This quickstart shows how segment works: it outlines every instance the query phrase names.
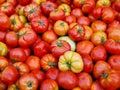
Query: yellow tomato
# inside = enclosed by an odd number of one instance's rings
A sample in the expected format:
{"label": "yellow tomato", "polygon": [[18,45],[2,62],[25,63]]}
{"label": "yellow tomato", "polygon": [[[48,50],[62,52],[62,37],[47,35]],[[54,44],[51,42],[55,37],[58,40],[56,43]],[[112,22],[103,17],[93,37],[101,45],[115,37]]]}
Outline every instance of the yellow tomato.
{"label": "yellow tomato", "polygon": [[96,4],[96,6],[108,6],[108,8],[111,4],[111,1],[109,0],[98,0]]}
{"label": "yellow tomato", "polygon": [[2,42],[0,42],[0,56],[4,56],[7,55],[8,49],[6,45],[7,44],[5,44]]}

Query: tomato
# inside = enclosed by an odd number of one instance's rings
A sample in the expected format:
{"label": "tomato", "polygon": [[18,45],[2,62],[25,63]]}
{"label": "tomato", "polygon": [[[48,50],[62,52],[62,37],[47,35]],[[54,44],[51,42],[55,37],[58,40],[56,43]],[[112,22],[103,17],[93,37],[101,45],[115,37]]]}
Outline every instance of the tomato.
{"label": "tomato", "polygon": [[20,77],[18,81],[18,88],[21,90],[37,90],[38,86],[38,80],[34,75],[27,73],[29,74],[25,74]]}
{"label": "tomato", "polygon": [[17,0],[19,4],[24,6],[30,4],[32,0]]}
{"label": "tomato", "polygon": [[89,56],[91,55],[83,55],[82,58],[84,65],[83,71],[89,73],[91,73],[93,69],[93,62],[91,57]]}
{"label": "tomato", "polygon": [[8,32],[2,31],[0,31],[0,42],[5,42],[5,37],[7,33]]}
{"label": "tomato", "polygon": [[17,14],[14,14],[10,16],[11,26],[10,24],[10,29],[13,31],[18,31],[23,27],[23,23],[22,22]]}
{"label": "tomato", "polygon": [[41,5],[41,9],[42,11],[45,15],[49,15],[51,11],[55,10],[57,7],[56,3],[54,3],[51,1],[45,1],[47,2],[43,2]]}
{"label": "tomato", "polygon": [[51,54],[46,54],[41,58],[40,62],[40,66],[41,64],[42,69],[47,71],[49,68],[56,67],[57,65],[57,59]]}
{"label": "tomato", "polygon": [[9,33],[8,31],[5,37],[5,40],[6,44],[12,47],[16,47],[18,44],[18,38],[17,34],[13,31],[9,31]]}
{"label": "tomato", "polygon": [[40,6],[34,3],[32,3],[30,4],[25,6],[24,9],[24,14],[28,19],[30,21],[34,18],[41,15],[41,11]]}
{"label": "tomato", "polygon": [[17,0],[8,0],[6,1],[10,3],[14,6],[18,5],[17,4]]}
{"label": "tomato", "polygon": [[2,90],[6,90],[7,89],[7,85],[0,80],[0,89]]}
{"label": "tomato", "polygon": [[58,75],[60,71],[59,70],[59,69],[52,67],[54,68],[49,68],[46,73],[46,79],[58,80],[57,79]]}
{"label": "tomato", "polygon": [[68,34],[71,39],[75,41],[79,41],[83,39],[85,34],[85,30],[83,26],[78,24],[74,25],[76,26],[72,26],[74,27],[68,30]]}
{"label": "tomato", "polygon": [[109,7],[111,5],[111,1],[109,0],[99,0],[96,2],[96,6],[104,6]]}
{"label": "tomato", "polygon": [[61,10],[56,9],[52,11],[51,11],[49,15],[50,18],[55,21],[64,19],[65,18],[65,14],[64,10],[60,9]]}
{"label": "tomato", "polygon": [[71,7],[67,4],[63,4],[65,3],[61,4],[58,6],[59,11],[60,10],[62,9],[63,11],[64,9],[65,15],[66,16],[70,15],[71,9]]}
{"label": "tomato", "polygon": [[32,3],[36,3],[36,4],[40,5],[44,2],[46,2],[46,0],[32,0]]}
{"label": "tomato", "polygon": [[0,43],[0,56],[6,56],[8,52],[8,48],[5,43],[1,42]]}
{"label": "tomato", "polygon": [[58,37],[56,33],[52,30],[47,30],[49,31],[44,32],[42,36],[42,39],[47,42],[51,44],[53,41],[57,40]]}
{"label": "tomato", "polygon": [[81,55],[83,55],[90,54],[93,48],[94,48],[94,44],[90,41],[84,40],[86,41],[81,41],[77,43],[76,49],[76,53],[77,52]]}
{"label": "tomato", "polygon": [[0,3],[1,4],[5,2],[5,0],[1,0]]}
{"label": "tomato", "polygon": [[111,55],[108,60],[108,62],[112,68],[112,69],[119,70],[120,68],[120,64],[119,66],[120,62],[120,55]]}
{"label": "tomato", "polygon": [[81,8],[84,4],[86,1],[87,0],[73,0],[73,5],[78,8]]}
{"label": "tomato", "polygon": [[77,86],[78,80],[76,76],[73,72],[69,71],[64,71],[59,73],[57,78],[57,82],[59,86],[65,89],[71,89]]}
{"label": "tomato", "polygon": [[100,83],[103,88],[107,90],[117,90],[120,86],[120,76],[117,72],[113,70],[109,70],[109,71],[104,72],[101,77],[100,79]]}
{"label": "tomato", "polygon": [[41,65],[40,67],[40,58],[36,56],[28,56],[28,57],[25,62],[28,66],[29,66],[30,70],[40,69]]}
{"label": "tomato", "polygon": [[120,1],[118,0],[114,0],[112,3],[111,7],[117,11],[120,12]]}
{"label": "tomato", "polygon": [[97,20],[93,22],[91,26],[91,27],[93,31],[93,32],[100,31],[106,31],[107,27],[107,24],[100,20]]}
{"label": "tomato", "polygon": [[22,62],[17,62],[13,64],[13,65],[18,71],[20,75],[22,75],[30,72],[29,66],[26,64]]}
{"label": "tomato", "polygon": [[107,57],[107,52],[104,46],[100,45],[99,45],[95,47],[94,47],[91,52],[91,57],[94,62],[96,62],[100,60],[101,60],[105,61]]}
{"label": "tomato", "polygon": [[90,25],[90,19],[88,17],[84,16],[80,16],[79,18],[78,16],[77,22],[78,24],[83,25]]}
{"label": "tomato", "polygon": [[90,40],[91,36],[92,36],[93,32],[92,28],[89,26],[85,25],[83,26],[85,30],[85,34],[83,40]]}
{"label": "tomato", "polygon": [[120,44],[119,40],[108,39],[104,44],[104,46],[106,49],[108,53],[113,54],[120,54]]}
{"label": "tomato", "polygon": [[76,17],[77,18],[84,15],[83,14],[83,13],[81,9],[79,8],[74,8],[73,10],[72,8],[71,15],[72,15]]}
{"label": "tomato", "polygon": [[6,85],[10,85],[14,83],[15,83],[18,78],[19,73],[18,72],[16,68],[12,66],[7,66],[3,71],[1,75],[1,79]]}
{"label": "tomato", "polygon": [[115,29],[111,30],[108,34],[108,38],[110,39],[117,40],[115,41],[120,40],[120,34],[119,36],[120,29]]}
{"label": "tomato", "polygon": [[93,74],[94,78],[99,79],[104,72],[110,70],[111,68],[111,67],[107,62],[103,61],[100,61],[96,62],[93,68]]}
{"label": "tomato", "polygon": [[45,75],[41,70],[37,69],[36,70],[32,70],[30,74],[34,75],[38,80],[39,84],[40,84],[44,81],[45,77]]}
{"label": "tomato", "polygon": [[69,26],[68,23],[62,20],[59,20],[55,22],[54,27],[54,31],[57,35],[61,36],[66,35],[68,30],[69,30]]}
{"label": "tomato", "polygon": [[52,42],[50,46],[50,49],[54,57],[55,56],[57,58],[58,58],[62,55],[67,51],[71,50],[71,46],[70,45],[67,41],[63,40],[56,40]]}
{"label": "tomato", "polygon": [[105,32],[101,31],[96,31],[98,32],[94,32],[91,37],[91,41],[95,44],[94,45],[98,46],[96,45],[103,45],[107,40],[107,34]]}
{"label": "tomato", "polygon": [[91,87],[93,81],[91,76],[87,73],[86,72],[82,72],[77,75],[78,81],[78,86],[83,90],[89,90]]}
{"label": "tomato", "polygon": [[59,88],[57,82],[51,79],[47,79],[43,81],[39,90],[59,90]]}
{"label": "tomato", "polygon": [[19,89],[17,83],[17,82],[8,86],[7,90],[15,90]]}
{"label": "tomato", "polygon": [[10,58],[12,62],[21,61],[22,61],[22,62],[26,60],[27,57],[25,53],[23,48],[17,47],[19,48],[14,48],[10,50],[9,55]]}
{"label": "tomato", "polygon": [[10,27],[10,21],[9,17],[5,14],[1,12],[0,13],[0,30],[3,31],[7,31]]}
{"label": "tomato", "polygon": [[23,48],[25,53],[27,57],[31,55],[31,51],[30,48]]}
{"label": "tomato", "polygon": [[2,56],[0,56],[0,71],[2,71],[8,66],[8,62],[7,58],[6,58]]}
{"label": "tomato", "polygon": [[76,87],[71,90],[83,90],[79,87]]}
{"label": "tomato", "polygon": [[65,17],[65,21],[69,24],[76,22],[76,17],[72,15],[67,16]]}
{"label": "tomato", "polygon": [[38,33],[45,33],[43,32],[47,31],[49,24],[49,23],[48,19],[44,16],[38,16],[40,17],[36,17],[31,20],[31,25],[34,31]]}
{"label": "tomato", "polygon": [[105,90],[103,88],[98,81],[95,81],[92,83],[91,90]]}
{"label": "tomato", "polygon": [[58,67],[60,71],[66,71],[70,70],[75,73],[80,73],[83,69],[84,65],[81,55],[76,52],[70,51],[65,52],[63,55],[60,56],[58,64]]}
{"label": "tomato", "polygon": [[41,58],[42,56],[48,53],[49,53],[49,44],[48,43],[44,41],[41,41],[39,42],[35,45],[33,49],[34,55],[35,55]]}
{"label": "tomato", "polygon": [[63,3],[70,4],[71,2],[71,0],[60,0],[62,4]]}
{"label": "tomato", "polygon": [[24,47],[29,47],[35,42],[37,38],[37,34],[30,28],[25,27],[21,29],[20,29],[18,33],[19,37],[19,38],[18,42],[20,46],[26,48]]}

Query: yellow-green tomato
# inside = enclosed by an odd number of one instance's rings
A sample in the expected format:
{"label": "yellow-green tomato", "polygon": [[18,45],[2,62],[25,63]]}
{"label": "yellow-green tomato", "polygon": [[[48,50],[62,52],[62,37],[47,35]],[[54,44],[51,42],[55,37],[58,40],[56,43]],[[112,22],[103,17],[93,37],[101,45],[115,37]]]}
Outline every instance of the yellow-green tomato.
{"label": "yellow-green tomato", "polygon": [[0,56],[4,56],[7,55],[8,49],[6,45],[7,44],[5,44],[2,42],[0,42]]}
{"label": "yellow-green tomato", "polygon": [[68,71],[69,70],[75,73],[80,73],[83,69],[84,66],[82,58],[83,57],[79,56],[81,55],[76,52],[70,51],[65,52],[62,56],[61,55],[59,59],[58,66],[60,71]]}

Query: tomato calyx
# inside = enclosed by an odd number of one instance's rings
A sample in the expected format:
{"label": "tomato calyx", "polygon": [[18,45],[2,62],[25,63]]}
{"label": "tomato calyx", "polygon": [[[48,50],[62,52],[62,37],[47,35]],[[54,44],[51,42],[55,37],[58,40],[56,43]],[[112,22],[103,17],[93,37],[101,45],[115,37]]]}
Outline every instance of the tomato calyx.
{"label": "tomato calyx", "polygon": [[36,8],[32,8],[31,11],[30,9],[28,13],[31,14],[35,12],[36,11],[38,10]]}
{"label": "tomato calyx", "polygon": [[66,63],[68,67],[70,71],[71,69],[71,62],[66,62]]}
{"label": "tomato calyx", "polygon": [[116,43],[120,43],[120,40],[115,40]]}
{"label": "tomato calyx", "polygon": [[30,89],[32,86],[32,82],[30,80],[27,85]]}
{"label": "tomato calyx", "polygon": [[28,32],[26,31],[18,35],[19,37],[19,38],[23,36]]}
{"label": "tomato calyx", "polygon": [[104,44],[105,40],[105,38],[103,36],[101,39],[101,44]]}
{"label": "tomato calyx", "polygon": [[56,42],[57,46],[62,47],[63,46],[62,42]]}
{"label": "tomato calyx", "polygon": [[108,76],[109,76],[107,71],[106,70],[102,76],[105,80]]}
{"label": "tomato calyx", "polygon": [[63,5],[64,11],[65,12],[67,12],[67,10]]}
{"label": "tomato calyx", "polygon": [[85,1],[86,0],[81,0],[82,5],[84,5]]}
{"label": "tomato calyx", "polygon": [[11,20],[11,24],[13,25],[17,24],[16,23],[15,17]]}
{"label": "tomato calyx", "polygon": [[60,25],[63,26],[64,26],[64,22],[61,22]]}
{"label": "tomato calyx", "polygon": [[49,62],[48,65],[51,66],[56,66],[54,62]]}
{"label": "tomato calyx", "polygon": [[37,22],[41,25],[44,26],[44,24],[42,20],[38,20]]}
{"label": "tomato calyx", "polygon": [[80,36],[83,31],[81,27],[78,27],[78,31],[80,34]]}

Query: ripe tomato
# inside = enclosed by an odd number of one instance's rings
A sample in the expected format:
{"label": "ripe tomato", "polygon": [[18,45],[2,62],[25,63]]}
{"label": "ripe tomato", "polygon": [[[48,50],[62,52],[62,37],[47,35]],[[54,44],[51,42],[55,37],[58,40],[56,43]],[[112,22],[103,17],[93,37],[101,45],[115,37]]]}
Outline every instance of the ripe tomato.
{"label": "ripe tomato", "polygon": [[120,34],[120,29],[115,29],[111,30],[108,34],[108,38],[110,39],[117,40],[115,41],[120,40],[120,37],[119,32]]}
{"label": "ripe tomato", "polygon": [[46,73],[46,79],[49,79],[56,80],[60,71],[59,70],[59,69],[52,67],[54,68],[49,68]]}
{"label": "ripe tomato", "polygon": [[40,58],[36,56],[28,56],[28,57],[25,62],[28,66],[29,66],[30,70],[40,69],[41,65],[40,67]]}
{"label": "ripe tomato", "polygon": [[29,66],[26,64],[22,62],[17,62],[13,64],[13,65],[18,71],[20,75],[22,75],[30,72]]}
{"label": "ripe tomato", "polygon": [[34,53],[34,55],[38,56],[40,58],[44,55],[48,53],[49,53],[49,44],[48,43],[44,41],[41,41],[37,43],[36,44],[33,49]]}
{"label": "ripe tomato", "polygon": [[66,35],[68,30],[69,30],[69,26],[68,23],[62,20],[59,20],[55,22],[54,27],[54,31],[57,35],[61,36]]}
{"label": "ripe tomato", "polygon": [[60,72],[58,75],[57,80],[58,85],[65,89],[71,89],[77,86],[78,82],[78,80],[76,76],[73,72],[69,71],[62,71],[64,72]]}
{"label": "ripe tomato", "polygon": [[1,12],[0,13],[0,30],[3,31],[7,31],[10,27],[10,21],[9,17],[5,14]]}
{"label": "ripe tomato", "polygon": [[71,50],[71,46],[70,45],[67,41],[63,40],[56,40],[52,42],[50,46],[50,49],[54,57],[55,56],[57,58],[58,58],[62,55],[67,51]]}
{"label": "ripe tomato", "polygon": [[103,61],[100,61],[96,62],[93,68],[93,74],[94,78],[99,79],[104,72],[110,70],[111,68],[111,67],[107,62]]}
{"label": "ripe tomato", "polygon": [[90,41],[84,40],[86,41],[81,41],[77,43],[76,49],[76,53],[77,51],[80,55],[84,55],[88,54],[89,55],[94,47],[94,44]]}
{"label": "ripe tomato", "polygon": [[2,31],[0,31],[0,42],[5,42],[5,37],[7,33],[8,32]]}
{"label": "ripe tomato", "polygon": [[104,6],[109,7],[111,5],[111,1],[109,0],[99,0],[96,2],[96,6]]}
{"label": "ripe tomato", "polygon": [[67,16],[65,17],[65,21],[69,24],[77,22],[76,21],[76,17],[72,15]]}
{"label": "ripe tomato", "polygon": [[77,75],[78,81],[78,86],[83,90],[89,90],[91,87],[93,81],[91,76],[87,73],[86,72],[82,72]]}
{"label": "ripe tomato", "polygon": [[17,4],[17,0],[8,0],[6,1],[10,3],[14,6],[18,5]]}
{"label": "ripe tomato", "polygon": [[8,52],[8,48],[5,43],[0,42],[0,56],[6,56]]}
{"label": "ripe tomato", "polygon": [[120,1],[118,0],[114,0],[112,3],[111,7],[117,11],[120,12]]}
{"label": "ripe tomato", "polygon": [[59,88],[57,82],[51,79],[47,79],[43,81],[39,90],[59,90]]}
{"label": "ripe tomato", "polygon": [[91,90],[104,90],[100,83],[98,81],[95,81],[92,83]]}
{"label": "ripe tomato", "polygon": [[92,58],[94,62],[96,62],[100,60],[101,60],[105,61],[107,57],[107,52],[104,46],[100,45],[99,45],[95,47],[94,47],[91,52],[91,58]]}
{"label": "ripe tomato", "polygon": [[40,62],[40,66],[41,64],[42,69],[47,71],[49,68],[56,67],[57,65],[57,59],[51,54],[46,54],[41,58]]}
{"label": "ripe tomato", "polygon": [[38,86],[38,80],[34,75],[27,73],[29,74],[25,74],[20,77],[18,81],[18,88],[21,90],[31,90],[29,89],[33,90],[37,90]]}
{"label": "ripe tomato", "polygon": [[78,8],[81,8],[84,4],[86,0],[73,0],[73,5]]}
{"label": "ripe tomato", "polygon": [[10,85],[14,83],[15,83],[18,78],[19,73],[18,72],[16,68],[12,66],[7,66],[4,70],[1,75],[1,79],[6,85]]}
{"label": "ripe tomato", "polygon": [[2,90],[6,90],[7,89],[7,85],[0,80],[0,89]]}
{"label": "ripe tomato", "polygon": [[88,25],[89,27],[90,23],[90,19],[88,17],[84,16],[80,16],[79,18],[78,16],[77,22],[78,24],[83,25]]}
{"label": "ripe tomato", "polygon": [[24,6],[30,4],[32,0],[17,0],[19,4]]}
{"label": "ripe tomato", "polygon": [[73,10],[72,8],[71,15],[72,15],[76,17],[77,18],[84,15],[83,14],[83,13],[81,9],[79,8],[74,8]]}
{"label": "ripe tomato", "polygon": [[49,21],[48,20],[45,16],[41,15],[41,16],[36,17],[31,20],[31,25],[34,31],[38,33],[45,33],[43,32],[47,31],[49,25]]}
{"label": "ripe tomato", "polygon": [[8,66],[8,62],[7,58],[6,58],[2,56],[0,56],[0,71],[2,71]]}
{"label": "ripe tomato", "polygon": [[32,73],[29,74],[33,74],[38,80],[39,85],[44,81],[45,77],[45,75],[41,70],[37,69],[30,72]]}

